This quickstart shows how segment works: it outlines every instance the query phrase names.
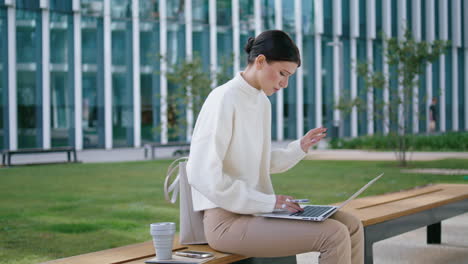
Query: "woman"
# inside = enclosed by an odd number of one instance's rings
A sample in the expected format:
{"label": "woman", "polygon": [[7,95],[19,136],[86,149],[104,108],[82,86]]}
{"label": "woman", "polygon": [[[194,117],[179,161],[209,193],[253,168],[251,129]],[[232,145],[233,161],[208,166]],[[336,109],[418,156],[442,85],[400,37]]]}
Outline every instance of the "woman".
{"label": "woman", "polygon": [[299,50],[287,34],[278,30],[271,30],[249,39],[245,47],[248,57],[248,64],[245,70],[239,73],[231,80],[213,90],[206,100],[198,117],[193,134],[187,170],[188,180],[191,185],[194,210],[204,212],[204,221],[205,235],[210,246],[216,250],[254,257],[275,257],[286,256],[313,251],[321,252],[320,263],[363,263],[363,229],[360,221],[351,215],[339,211],[329,219],[323,222],[263,218],[252,214],[271,212],[275,209],[286,209],[292,212],[302,210],[298,204],[290,201],[294,198],[286,195],[275,195],[269,173],[279,173],[288,170],[304,158],[310,147],[317,143],[326,136],[326,128],[313,129],[300,139],[290,143],[286,149],[275,150],[271,151],[271,106],[267,97],[287,87],[289,78],[301,64]]}

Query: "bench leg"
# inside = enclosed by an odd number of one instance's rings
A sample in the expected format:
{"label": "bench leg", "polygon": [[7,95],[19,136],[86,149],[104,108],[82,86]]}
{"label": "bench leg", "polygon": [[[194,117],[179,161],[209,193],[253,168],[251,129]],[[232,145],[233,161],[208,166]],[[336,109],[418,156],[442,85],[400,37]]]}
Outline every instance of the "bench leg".
{"label": "bench leg", "polygon": [[364,263],[367,264],[373,264],[373,242],[365,240],[364,257]]}
{"label": "bench leg", "polygon": [[7,157],[7,166],[11,166],[11,154],[8,154]]}
{"label": "bench leg", "polygon": [[73,154],[74,162],[78,162],[77,157],[76,148],[74,151],[73,149]]}
{"label": "bench leg", "polygon": [[440,244],[441,242],[441,222],[440,222],[427,226],[427,244]]}
{"label": "bench leg", "polygon": [[71,155],[70,151],[67,151],[67,158],[68,162],[71,162]]}
{"label": "bench leg", "polygon": [[253,258],[245,259],[234,263],[237,264],[296,264],[296,256],[294,255],[292,256],[283,257],[267,258]]}

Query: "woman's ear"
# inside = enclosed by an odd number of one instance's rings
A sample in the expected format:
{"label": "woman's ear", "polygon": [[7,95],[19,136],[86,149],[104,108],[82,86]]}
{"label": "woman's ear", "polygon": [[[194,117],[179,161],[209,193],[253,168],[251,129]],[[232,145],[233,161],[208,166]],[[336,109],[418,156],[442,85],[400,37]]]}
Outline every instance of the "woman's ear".
{"label": "woman's ear", "polygon": [[255,62],[255,66],[257,70],[261,70],[264,66],[264,65],[266,62],[266,57],[262,54],[260,54],[256,57]]}

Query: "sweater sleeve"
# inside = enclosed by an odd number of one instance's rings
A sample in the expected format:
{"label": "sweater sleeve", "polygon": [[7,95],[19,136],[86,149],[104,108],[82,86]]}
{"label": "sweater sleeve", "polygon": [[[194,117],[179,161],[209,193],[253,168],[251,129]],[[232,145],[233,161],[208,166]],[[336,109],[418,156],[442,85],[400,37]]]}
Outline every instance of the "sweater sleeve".
{"label": "sweater sleeve", "polygon": [[270,173],[280,173],[284,172],[288,170],[294,166],[306,156],[306,153],[301,149],[300,144],[300,139],[292,142],[284,149],[276,149],[271,152],[270,169]]}
{"label": "sweater sleeve", "polygon": [[[189,159],[187,167],[188,176],[188,180],[191,186],[213,203],[222,208],[229,211],[242,214],[249,214],[269,212],[273,211],[276,200],[275,195],[271,195],[260,192],[241,179],[234,178],[223,170],[223,161],[229,147],[234,127],[233,124],[235,116],[234,107],[229,101],[224,98],[213,98],[200,113],[192,140]],[[236,155],[243,155],[241,152]]]}

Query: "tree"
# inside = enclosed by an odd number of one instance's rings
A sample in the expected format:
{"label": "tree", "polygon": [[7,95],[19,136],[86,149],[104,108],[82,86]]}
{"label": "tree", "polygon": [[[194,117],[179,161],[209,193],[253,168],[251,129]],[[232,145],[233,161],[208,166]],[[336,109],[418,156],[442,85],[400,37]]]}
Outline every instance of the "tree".
{"label": "tree", "polygon": [[[389,133],[390,143],[394,150],[400,166],[406,166],[407,162],[407,152],[411,144],[409,140],[407,127],[410,119],[410,115],[414,114],[411,110],[412,97],[417,95],[414,88],[418,86],[419,79],[419,75],[423,73],[426,65],[437,60],[447,47],[448,41],[436,40],[430,43],[423,41],[416,41],[413,37],[410,30],[406,29],[403,39],[383,37],[386,48],[384,51],[385,59],[390,69],[388,74],[378,71],[372,71],[372,61],[358,63],[356,69],[358,75],[363,78],[366,88],[364,92],[367,94],[374,89],[378,89],[383,90],[384,97],[388,99],[380,99],[374,98],[373,107],[373,115],[375,119],[383,121],[383,125]],[[365,110],[367,105],[361,98],[358,97],[350,100],[342,97],[337,108],[348,113],[354,106],[361,110]],[[399,89],[390,89],[389,82],[396,82]]]}
{"label": "tree", "polygon": [[[194,56],[193,60],[185,60],[174,65],[170,65],[170,71],[166,72],[167,81],[176,88],[168,92],[166,99],[167,105],[167,124],[169,137],[173,138],[182,137],[189,127],[189,120],[187,117],[187,109],[193,113],[193,118],[192,127],[195,123],[195,121],[207,96],[211,92],[213,83],[221,84],[224,83],[232,78],[232,74],[229,73],[231,62],[227,57],[221,59],[220,71],[217,72],[215,79],[210,79],[210,73],[204,70],[202,61],[199,56]],[[159,125],[156,130],[160,131],[161,127]]]}

